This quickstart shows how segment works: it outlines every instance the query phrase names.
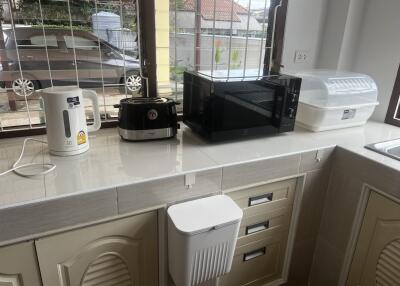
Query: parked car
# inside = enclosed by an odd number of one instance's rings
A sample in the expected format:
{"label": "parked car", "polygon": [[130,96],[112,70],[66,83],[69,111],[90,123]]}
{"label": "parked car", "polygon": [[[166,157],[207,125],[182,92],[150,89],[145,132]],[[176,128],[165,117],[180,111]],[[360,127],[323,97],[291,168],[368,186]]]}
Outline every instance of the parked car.
{"label": "parked car", "polygon": [[42,28],[26,27],[16,27],[15,32],[11,29],[3,29],[4,47],[1,51],[0,80],[3,86],[11,87],[17,96],[32,96],[35,90],[56,85],[76,85],[79,80],[79,86],[85,88],[102,87],[102,81],[107,86],[120,85],[121,91],[136,92],[141,88],[142,82],[140,75],[140,62],[132,52],[126,52],[101,39],[89,32],[73,30],[73,37],[70,29],[52,29],[46,28],[44,37]]}

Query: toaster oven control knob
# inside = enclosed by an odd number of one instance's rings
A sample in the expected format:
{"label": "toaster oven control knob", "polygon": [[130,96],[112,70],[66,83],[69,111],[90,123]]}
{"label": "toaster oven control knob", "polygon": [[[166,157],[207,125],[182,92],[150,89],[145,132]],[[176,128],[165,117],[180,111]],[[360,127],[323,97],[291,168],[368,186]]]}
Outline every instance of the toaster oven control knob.
{"label": "toaster oven control knob", "polygon": [[289,102],[294,103],[297,101],[297,95],[294,93],[289,93],[288,96]]}
{"label": "toaster oven control knob", "polygon": [[288,108],[287,112],[288,116],[288,117],[293,119],[295,116],[295,109],[293,108]]}
{"label": "toaster oven control knob", "polygon": [[151,109],[147,112],[147,116],[149,120],[153,120],[157,119],[158,115],[158,114],[157,110],[153,109]]}

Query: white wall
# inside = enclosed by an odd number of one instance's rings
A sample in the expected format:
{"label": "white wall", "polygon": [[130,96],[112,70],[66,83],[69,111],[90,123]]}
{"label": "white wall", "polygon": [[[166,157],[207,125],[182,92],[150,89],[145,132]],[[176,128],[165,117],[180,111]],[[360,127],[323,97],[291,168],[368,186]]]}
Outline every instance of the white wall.
{"label": "white wall", "polygon": [[382,1],[372,0],[366,0],[366,7],[358,49],[353,70],[359,72],[368,74],[374,78],[377,82],[379,90],[379,99],[380,104],[377,108],[372,118],[379,121],[384,121],[400,61],[400,0],[386,0]]}
{"label": "white wall", "polygon": [[[371,76],[376,80],[379,90],[378,100],[380,104],[371,118],[375,120],[384,121],[400,60],[400,0],[289,0],[282,63],[284,65],[283,72],[290,73],[305,69],[318,68],[337,69],[340,59],[351,59],[351,63],[342,65],[350,70],[367,74]],[[360,30],[356,40],[349,44],[343,42],[346,29],[346,25],[354,24],[353,14],[348,17],[350,1],[364,10],[357,17],[361,18],[361,24],[356,30]],[[309,52],[309,58],[307,62],[299,64],[294,63],[294,55],[296,50],[305,50]],[[356,51],[348,51],[349,47]]]}
{"label": "white wall", "polygon": [[[320,42],[327,4],[328,0],[289,0],[286,22],[284,45],[282,60],[282,64],[285,65],[281,72],[292,73],[301,70],[314,68],[316,64],[319,52]],[[294,63],[295,50],[301,50],[308,51],[309,57],[306,63]]]}
{"label": "white wall", "polygon": [[[320,49],[317,62],[315,66],[319,68],[332,69],[336,69],[337,67],[340,54],[340,50],[342,45],[343,36],[345,28],[349,4],[349,0],[330,0],[326,6],[326,11],[325,18],[323,24],[321,42]],[[318,0],[314,1],[318,3]]]}

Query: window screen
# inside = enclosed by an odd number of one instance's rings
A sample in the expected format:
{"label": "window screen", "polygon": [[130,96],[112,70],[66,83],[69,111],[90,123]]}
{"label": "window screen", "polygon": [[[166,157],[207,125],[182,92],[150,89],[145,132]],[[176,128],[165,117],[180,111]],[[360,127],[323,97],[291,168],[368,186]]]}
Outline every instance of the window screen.
{"label": "window screen", "polygon": [[[0,119],[0,133],[23,129],[43,128],[45,121],[43,103],[36,90],[53,86],[72,85],[95,90],[99,96],[100,108],[103,121],[116,121],[118,111],[112,106],[127,96],[139,96],[140,83],[137,79],[139,75],[139,63],[137,55],[136,30],[136,4],[134,0],[0,0]],[[87,115],[89,120],[92,113],[88,105]]]}
{"label": "window screen", "polygon": [[158,68],[157,77],[159,94],[172,96],[177,100],[182,100],[183,82],[183,71],[188,70],[204,72],[215,76],[222,74],[232,77],[239,75],[252,75],[256,74],[263,75],[269,68],[270,57],[272,52],[275,15],[282,3],[274,0],[170,0],[167,4],[160,0],[156,6],[157,68]]}

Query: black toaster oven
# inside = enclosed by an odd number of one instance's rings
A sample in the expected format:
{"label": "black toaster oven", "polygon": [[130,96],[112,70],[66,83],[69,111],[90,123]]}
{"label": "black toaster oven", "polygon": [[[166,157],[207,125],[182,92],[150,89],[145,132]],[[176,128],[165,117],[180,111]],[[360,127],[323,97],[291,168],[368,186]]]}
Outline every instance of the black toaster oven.
{"label": "black toaster oven", "polygon": [[242,136],[261,135],[292,131],[294,128],[301,83],[301,78],[285,75],[272,75],[264,77],[255,76],[226,78],[222,77],[212,77],[206,74],[197,72],[184,72],[184,83],[183,120],[192,130],[206,138],[214,141],[237,138]]}

